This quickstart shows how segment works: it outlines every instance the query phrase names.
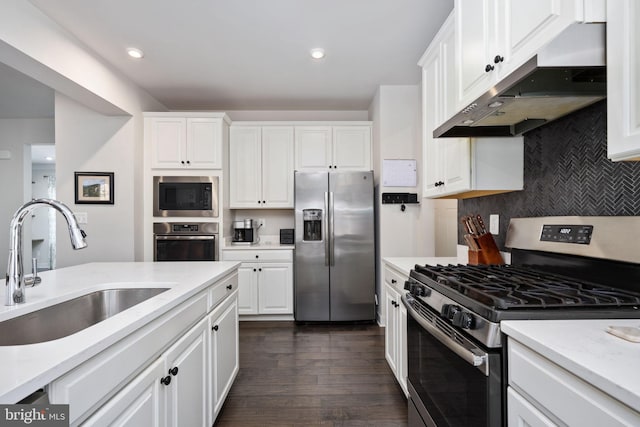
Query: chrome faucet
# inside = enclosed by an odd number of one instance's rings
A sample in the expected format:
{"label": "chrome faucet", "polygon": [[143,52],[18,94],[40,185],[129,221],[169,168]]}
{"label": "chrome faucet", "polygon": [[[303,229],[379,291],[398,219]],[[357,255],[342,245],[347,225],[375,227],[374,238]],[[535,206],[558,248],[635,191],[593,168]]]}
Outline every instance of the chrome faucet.
{"label": "chrome faucet", "polygon": [[31,211],[40,206],[49,206],[59,211],[65,219],[68,225],[72,246],[75,250],[84,248],[88,245],[84,239],[86,236],[85,232],[81,230],[71,210],[65,205],[58,201],[50,199],[35,199],[26,203],[17,210],[12,218],[10,225],[10,247],[6,279],[6,286],[5,305],[9,306],[25,302],[25,286],[30,283],[34,284],[38,283],[36,270],[33,272],[33,276],[25,279],[23,272],[22,251],[22,230],[24,219],[28,216]]}

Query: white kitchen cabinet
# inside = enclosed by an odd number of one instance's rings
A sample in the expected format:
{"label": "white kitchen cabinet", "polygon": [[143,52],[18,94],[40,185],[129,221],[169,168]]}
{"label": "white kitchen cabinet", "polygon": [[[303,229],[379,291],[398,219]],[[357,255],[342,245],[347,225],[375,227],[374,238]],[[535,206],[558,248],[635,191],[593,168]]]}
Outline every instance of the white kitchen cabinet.
{"label": "white kitchen cabinet", "polygon": [[167,413],[167,426],[179,427],[184,426],[208,426],[209,397],[207,376],[208,368],[208,350],[207,345],[208,319],[203,319],[164,353],[165,369],[164,385],[165,389],[165,405]]}
{"label": "white kitchen cabinet", "polygon": [[165,375],[165,364],[163,359],[158,359],[142,373],[132,381],[112,399],[88,419],[83,425],[87,427],[97,427],[107,425],[112,425],[124,427],[154,427],[165,426],[164,386],[159,382]]}
{"label": "white kitchen cabinet", "polygon": [[[521,190],[523,186],[524,146],[523,137],[505,138],[483,138],[479,139],[461,138],[433,138],[433,130],[455,112],[455,81],[451,78],[455,64],[453,60],[455,47],[454,17],[453,13],[445,22],[419,62],[422,69],[423,133],[423,197],[435,198],[442,197],[451,197],[462,198],[517,190]],[[482,2],[473,5],[480,6]]]}
{"label": "white kitchen cabinet", "polygon": [[385,336],[385,357],[389,365],[405,394],[408,395],[407,382],[407,343],[406,339],[407,317],[407,311],[401,300],[402,290],[405,282],[408,278],[404,276],[386,264],[384,270],[385,293],[384,300],[386,317]]}
{"label": "white kitchen cabinet", "polygon": [[231,126],[230,141],[230,208],[293,208],[293,180],[294,170],[293,166],[294,146],[293,138],[294,132],[292,126],[235,126]]}
{"label": "white kitchen cabinet", "polygon": [[509,426],[531,425],[536,426],[562,425],[592,427],[608,426],[635,426],[640,424],[640,414],[607,394],[528,347],[510,337],[507,341],[508,349],[508,394],[507,409]]}
{"label": "white kitchen cabinet", "polygon": [[147,123],[146,129],[149,133],[151,156],[151,168],[158,169],[222,169],[222,146],[229,118],[222,114],[209,114],[213,117],[194,117],[178,116],[172,113],[148,113],[145,119]]}
{"label": "white kitchen cabinet", "polygon": [[544,0],[533,2],[525,0],[456,0],[454,5],[457,51],[457,110],[467,106],[496,83],[537,54],[541,49],[574,23],[600,22],[605,20],[604,0]]}
{"label": "white kitchen cabinet", "polygon": [[223,252],[222,259],[229,261],[241,261],[242,263],[239,268],[238,283],[239,292],[238,303],[238,310],[240,315],[285,315],[293,314],[293,273],[292,250],[227,250]]}
{"label": "white kitchen cabinet", "polygon": [[209,372],[210,378],[211,412],[208,425],[212,425],[216,418],[239,370],[238,325],[238,309],[237,298],[234,296],[214,310],[210,315],[208,326],[210,331],[209,346],[209,357],[210,363]]}
{"label": "white kitchen cabinet", "polygon": [[637,1],[629,0],[607,1],[607,133],[608,157],[613,161],[626,160],[640,160],[640,84],[640,42],[640,29],[638,25],[640,18],[640,6]]}
{"label": "white kitchen cabinet", "polygon": [[332,126],[295,126],[295,169],[311,171],[338,170],[371,170],[371,125],[344,124]]}

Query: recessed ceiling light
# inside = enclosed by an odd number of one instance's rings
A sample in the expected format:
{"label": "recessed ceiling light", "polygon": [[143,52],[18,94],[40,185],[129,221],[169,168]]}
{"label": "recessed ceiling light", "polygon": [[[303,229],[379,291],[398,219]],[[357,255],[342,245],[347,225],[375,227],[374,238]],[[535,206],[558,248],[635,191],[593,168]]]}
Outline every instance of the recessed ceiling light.
{"label": "recessed ceiling light", "polygon": [[136,59],[140,59],[144,57],[144,53],[139,49],[135,48],[127,48],[127,52],[129,56]]}
{"label": "recessed ceiling light", "polygon": [[49,156],[45,157],[45,160],[50,161],[54,160],[53,159],[53,157]]}
{"label": "recessed ceiling light", "polygon": [[316,59],[320,59],[324,58],[325,54],[325,53],[324,49],[320,48],[313,48],[315,49],[311,49],[310,54],[312,58]]}

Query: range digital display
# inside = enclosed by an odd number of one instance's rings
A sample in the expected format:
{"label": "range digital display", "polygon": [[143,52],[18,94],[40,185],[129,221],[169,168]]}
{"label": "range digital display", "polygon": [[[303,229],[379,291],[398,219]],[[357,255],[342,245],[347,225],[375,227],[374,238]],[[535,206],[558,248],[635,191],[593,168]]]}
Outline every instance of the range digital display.
{"label": "range digital display", "polygon": [[592,234],[594,226],[590,225],[544,225],[541,234],[540,241],[547,241],[563,243],[590,244]]}

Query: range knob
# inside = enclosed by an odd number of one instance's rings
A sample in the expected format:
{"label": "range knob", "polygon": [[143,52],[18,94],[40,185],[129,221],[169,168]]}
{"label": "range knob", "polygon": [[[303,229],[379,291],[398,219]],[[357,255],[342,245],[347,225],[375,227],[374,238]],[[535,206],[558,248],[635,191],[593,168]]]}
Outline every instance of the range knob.
{"label": "range knob", "polygon": [[453,320],[457,313],[461,312],[461,308],[459,306],[451,304],[443,304],[441,310],[441,317],[442,317],[448,320]]}
{"label": "range knob", "polygon": [[470,313],[459,311],[454,314],[454,316],[452,320],[452,324],[463,329],[473,329],[474,323],[474,317]]}

